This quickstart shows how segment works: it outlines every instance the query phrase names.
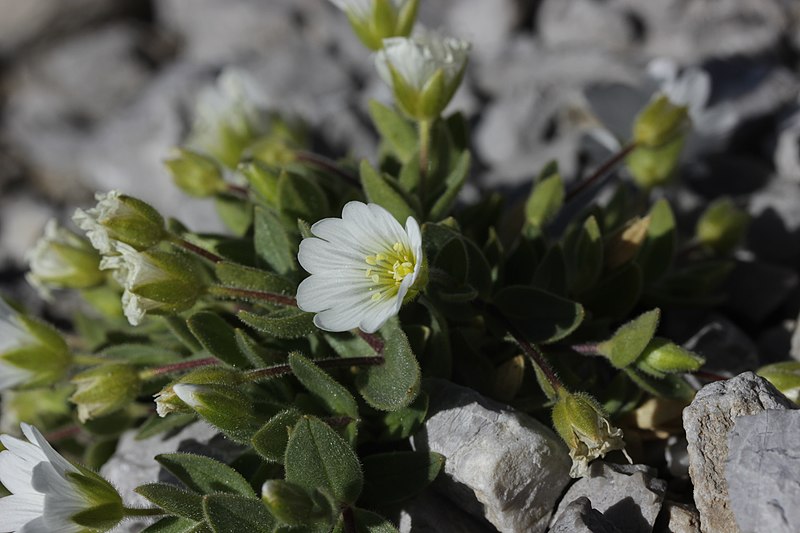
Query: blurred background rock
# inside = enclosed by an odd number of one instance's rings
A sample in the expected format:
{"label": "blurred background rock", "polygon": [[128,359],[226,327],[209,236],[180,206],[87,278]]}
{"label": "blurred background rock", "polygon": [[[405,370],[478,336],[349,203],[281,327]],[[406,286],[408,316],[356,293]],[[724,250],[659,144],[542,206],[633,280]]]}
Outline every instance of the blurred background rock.
{"label": "blurred background rock", "polygon": [[[705,329],[745,335],[765,360],[789,350],[798,310],[797,270],[800,265],[800,121],[798,63],[800,48],[800,1],[779,0],[421,0],[420,22],[471,40],[474,46],[467,78],[451,107],[465,111],[473,128],[477,171],[468,193],[476,198],[487,185],[512,193],[525,190],[546,161],[557,158],[566,179],[574,179],[609,156],[616,139],[626,139],[633,116],[659,85],[685,84],[698,130],[685,150],[680,186],[668,192],[687,228],[710,198],[730,194],[753,214],[749,251],[741,256],[731,284],[731,301],[714,315],[702,312],[688,320],[665,321],[666,334],[686,341]],[[344,16],[325,0],[0,0],[0,291],[34,303],[24,279],[24,257],[51,216],[66,221],[78,205],[89,205],[93,192],[115,188],[142,198],[198,230],[217,230],[212,205],[187,198],[174,187],[161,162],[185,136],[197,91],[211,84],[223,66],[238,65],[251,72],[276,108],[298,115],[311,125],[317,149],[333,156],[374,154],[375,138],[365,108],[370,97],[389,101],[389,92],[376,77],[370,55],[353,36]],[[64,315],[69,303],[58,299],[47,310],[52,317]]]}

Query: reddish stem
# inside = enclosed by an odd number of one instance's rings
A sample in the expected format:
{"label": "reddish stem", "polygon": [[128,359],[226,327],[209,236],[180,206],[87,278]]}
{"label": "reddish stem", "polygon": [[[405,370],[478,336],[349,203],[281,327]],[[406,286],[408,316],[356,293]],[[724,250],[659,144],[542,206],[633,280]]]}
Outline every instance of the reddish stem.
{"label": "reddish stem", "polygon": [[213,263],[218,263],[224,260],[222,257],[192,243],[178,236],[173,242],[177,245]]}
{"label": "reddish stem", "polygon": [[366,341],[375,352],[381,355],[383,354],[384,346],[384,341],[377,335],[369,333],[364,332],[359,329],[358,333],[361,338]]}
{"label": "reddish stem", "polygon": [[55,430],[46,434],[45,439],[49,442],[53,443],[69,438],[73,437],[79,434],[82,430],[81,426],[77,425],[70,425]]}
{"label": "reddish stem", "polygon": [[261,300],[281,305],[292,307],[296,307],[297,303],[295,298],[290,296],[269,292],[244,289],[220,286],[210,288],[210,292],[217,295],[227,297]]}
{"label": "reddish stem", "polygon": [[621,149],[599,167],[587,178],[580,182],[567,193],[566,198],[567,202],[571,200],[609,172],[631,152],[636,148],[637,144],[632,142]]}
{"label": "reddish stem", "polygon": [[700,370],[690,373],[693,375],[701,379],[712,382],[725,381],[730,378],[713,373],[707,371]]}
{"label": "reddish stem", "polygon": [[[366,356],[364,357],[321,359],[313,360],[313,363],[322,368],[337,368],[355,366],[370,366],[383,364],[384,360],[383,356]],[[291,374],[292,370],[289,364],[281,364],[268,367],[249,371],[245,373],[246,377],[253,381],[263,378],[273,378]]]}
{"label": "reddish stem", "polygon": [[213,357],[192,360],[175,363],[149,369],[142,373],[148,378],[168,373],[177,372],[205,366],[211,366],[219,364],[219,360]]}

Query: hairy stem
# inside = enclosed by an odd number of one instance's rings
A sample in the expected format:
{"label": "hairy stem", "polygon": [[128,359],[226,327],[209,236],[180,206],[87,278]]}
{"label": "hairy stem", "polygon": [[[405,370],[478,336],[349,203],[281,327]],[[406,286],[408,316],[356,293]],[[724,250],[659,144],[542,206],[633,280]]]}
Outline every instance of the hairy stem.
{"label": "hairy stem", "polygon": [[255,300],[260,300],[275,304],[291,307],[296,307],[297,303],[295,297],[270,292],[236,288],[216,285],[208,288],[208,292],[215,296],[232,299]]}
{"label": "hairy stem", "polygon": [[140,379],[151,379],[154,377],[170,373],[179,372],[205,366],[211,366],[219,364],[219,359],[212,357],[197,359],[179,362],[158,367],[151,368],[140,372]]}
{"label": "hairy stem", "polygon": [[222,257],[194,244],[179,236],[172,236],[171,242],[179,247],[188,251],[213,263],[218,263],[224,260]]}
{"label": "hairy stem", "polygon": [[420,202],[424,210],[427,192],[427,180],[430,162],[431,127],[432,123],[428,120],[422,120],[418,122],[419,134],[419,169],[420,175],[419,192]]}
{"label": "hairy stem", "polygon": [[[321,359],[313,360],[314,364],[322,368],[338,368],[354,366],[373,366],[383,364],[384,360],[383,356],[367,356],[363,357]],[[286,363],[253,370],[244,373],[245,380],[256,381],[263,379],[269,379],[286,375],[291,374],[292,370],[289,364]]]}
{"label": "hairy stem", "polygon": [[621,148],[617,153],[616,153],[602,164],[589,176],[581,181],[567,193],[566,198],[567,202],[573,199],[587,188],[603,177],[615,167],[629,154],[638,146],[634,141]]}

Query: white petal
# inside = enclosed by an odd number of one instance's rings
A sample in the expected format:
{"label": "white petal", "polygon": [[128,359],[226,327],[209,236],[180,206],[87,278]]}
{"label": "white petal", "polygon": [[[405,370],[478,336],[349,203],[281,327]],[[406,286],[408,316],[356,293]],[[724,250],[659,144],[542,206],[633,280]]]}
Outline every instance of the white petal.
{"label": "white petal", "polygon": [[[366,333],[374,333],[390,318],[398,313],[399,309],[399,305],[396,305],[395,301],[387,301],[370,312],[362,321],[359,325],[359,328]],[[396,302],[400,302],[403,300],[396,300]]]}
{"label": "white petal", "polygon": [[8,364],[0,360],[0,391],[17,387],[17,386],[28,382],[34,376],[33,372]]}
{"label": "white petal", "polygon": [[22,531],[22,527],[26,524],[42,516],[44,501],[44,494],[28,493],[21,495],[12,495],[0,498],[0,532],[6,533],[18,531]]}
{"label": "white petal", "polygon": [[0,435],[0,442],[8,450],[0,453],[10,453],[22,460],[33,465],[48,459],[43,451],[36,445],[8,435]]}
{"label": "white petal", "polygon": [[46,524],[43,517],[39,517],[32,521],[27,524],[17,531],[17,533],[53,533],[52,531]]}
{"label": "white petal", "polygon": [[195,385],[184,383],[177,383],[173,388],[174,393],[185,403],[191,407],[195,408],[202,405],[202,403],[199,399],[198,394],[204,388],[200,385]]}
{"label": "white petal", "polygon": [[345,269],[349,268],[365,270],[368,266],[365,259],[368,254],[359,253],[354,248],[346,248],[340,245],[336,245],[318,238],[307,238],[300,242],[298,254],[298,260],[301,266],[308,272],[312,274],[323,273],[332,269]]}
{"label": "white petal", "polygon": [[298,287],[296,298],[300,309],[310,312],[319,312],[336,306],[345,307],[354,304],[365,297],[369,297],[368,292],[372,283],[370,279],[364,277],[363,273],[348,271],[334,271],[324,274],[317,274],[304,279]]}
{"label": "white petal", "polygon": [[17,494],[35,492],[32,485],[32,469],[39,462],[31,462],[23,459],[6,450],[0,453],[0,483],[13,494]]}
{"label": "white petal", "polygon": [[77,468],[70,463],[57,452],[52,447],[37,428],[28,424],[22,423],[21,427],[24,434],[28,440],[36,444],[41,450],[48,460],[55,468],[62,477],[65,472],[78,472]]}

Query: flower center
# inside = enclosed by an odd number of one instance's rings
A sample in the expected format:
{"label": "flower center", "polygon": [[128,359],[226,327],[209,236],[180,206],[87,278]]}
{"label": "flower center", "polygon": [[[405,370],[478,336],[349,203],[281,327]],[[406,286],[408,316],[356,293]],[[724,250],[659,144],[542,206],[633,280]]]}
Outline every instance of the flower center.
{"label": "flower center", "polygon": [[408,275],[413,273],[416,261],[412,251],[407,246],[400,242],[396,242],[390,249],[366,257],[365,261],[369,266],[365,271],[365,276],[373,281],[375,287],[371,287],[370,292],[378,288],[372,296],[373,301],[388,296],[395,296],[402,281]]}

